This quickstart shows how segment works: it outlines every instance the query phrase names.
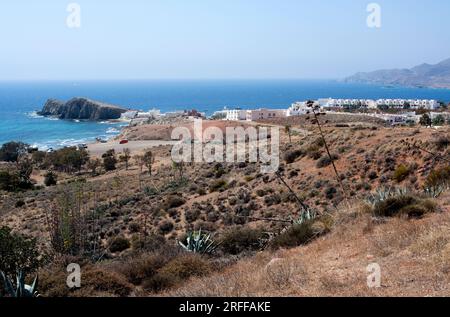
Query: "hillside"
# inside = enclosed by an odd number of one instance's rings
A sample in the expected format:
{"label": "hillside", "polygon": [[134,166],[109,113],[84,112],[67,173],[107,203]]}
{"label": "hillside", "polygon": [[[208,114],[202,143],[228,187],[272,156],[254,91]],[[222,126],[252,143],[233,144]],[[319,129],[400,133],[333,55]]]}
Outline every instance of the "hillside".
{"label": "hillside", "polygon": [[[401,127],[387,128],[377,122],[346,122],[346,116],[323,117],[325,138],[333,154],[342,185],[338,183],[316,126],[306,118],[288,122],[293,126],[291,138],[281,129],[281,148],[282,162],[279,176],[260,174],[260,165],[247,162],[187,164],[181,168],[172,163],[169,145],[152,148],[155,159],[151,174],[140,165],[134,153],[127,170],[124,162],[117,163],[117,170],[91,172],[87,166],[74,173],[58,172],[58,185],[17,193],[0,192],[0,227],[4,225],[18,233],[35,237],[43,254],[53,254],[52,260],[38,269],[43,296],[151,296],[160,295],[219,296],[268,295],[295,296],[326,295],[449,295],[449,193],[445,192],[437,199],[423,191],[433,171],[447,171],[448,164],[416,148],[413,144],[445,156],[449,154],[449,130]],[[217,251],[210,255],[185,252],[178,242],[186,240],[187,233],[200,230],[209,233],[217,246]],[[81,263],[83,272],[82,289],[70,290],[65,286],[67,263]],[[368,290],[365,286],[367,265],[376,262],[382,267],[382,289]],[[381,200],[372,206],[367,202],[378,193],[392,187],[404,190],[393,193],[394,208],[382,206]],[[72,227],[74,235],[64,236],[64,245],[58,244],[56,226],[62,221]],[[297,198],[309,207],[310,218],[300,220],[301,210]],[[31,177],[41,182],[47,169],[35,169]],[[139,139],[156,127],[148,126],[134,132]],[[269,124],[286,124],[278,121]],[[296,193],[291,194],[287,186]]]}
{"label": "hillside", "polygon": [[392,85],[420,87],[441,88],[450,89],[450,58],[434,65],[424,64],[408,69],[401,69],[379,70],[365,73],[361,72],[347,78],[343,81],[354,83],[363,83],[383,85]]}

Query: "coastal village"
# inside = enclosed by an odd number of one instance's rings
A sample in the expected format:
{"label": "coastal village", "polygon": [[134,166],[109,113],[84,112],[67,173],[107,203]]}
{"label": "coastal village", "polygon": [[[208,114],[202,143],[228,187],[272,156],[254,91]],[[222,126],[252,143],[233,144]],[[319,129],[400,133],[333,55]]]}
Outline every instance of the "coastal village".
{"label": "coastal village", "polygon": [[[337,99],[327,98],[314,101],[314,106],[317,111],[321,113],[343,113],[366,116],[380,119],[384,121],[389,125],[418,124],[425,113],[432,120],[445,123],[449,121],[450,117],[450,112],[446,111],[447,107],[446,103],[435,100],[403,99],[380,99],[376,100],[366,99]],[[293,103],[288,109],[269,109],[263,108],[257,109],[227,108],[214,112],[211,118],[232,121],[253,121],[300,116],[311,114],[312,110],[306,101]],[[121,119],[125,120],[129,120],[132,126],[149,123],[155,120],[168,119],[174,119],[184,117],[201,117],[206,118],[205,113],[198,112],[194,110],[190,112],[184,111],[170,112],[162,114],[159,110],[154,109],[146,112],[142,111],[128,111],[122,114]]]}

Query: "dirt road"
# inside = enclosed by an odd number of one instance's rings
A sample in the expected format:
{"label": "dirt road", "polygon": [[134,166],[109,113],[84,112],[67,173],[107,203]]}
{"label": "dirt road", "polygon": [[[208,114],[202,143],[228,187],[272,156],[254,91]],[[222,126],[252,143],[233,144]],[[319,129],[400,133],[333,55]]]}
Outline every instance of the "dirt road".
{"label": "dirt road", "polygon": [[119,141],[115,140],[111,140],[106,143],[98,143],[88,144],[88,150],[91,156],[100,156],[107,151],[111,149],[114,149],[116,153],[120,153],[126,148],[130,149],[131,152],[137,152],[149,148],[168,145],[172,145],[176,143],[176,141],[161,141],[157,140],[139,141],[130,141],[126,144],[119,144]]}

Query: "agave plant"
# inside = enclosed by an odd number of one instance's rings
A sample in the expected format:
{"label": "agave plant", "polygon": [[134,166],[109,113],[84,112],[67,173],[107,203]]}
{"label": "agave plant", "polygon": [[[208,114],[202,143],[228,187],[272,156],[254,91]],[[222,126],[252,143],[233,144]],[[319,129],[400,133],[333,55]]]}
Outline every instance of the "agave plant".
{"label": "agave plant", "polygon": [[366,200],[367,203],[373,206],[390,198],[395,197],[403,196],[408,195],[410,191],[406,188],[397,188],[387,187],[389,188],[383,187],[385,188],[380,188],[376,190],[376,192],[370,195]]}
{"label": "agave plant", "polygon": [[19,271],[16,276],[16,284],[0,270],[0,274],[4,282],[4,288],[6,292],[9,297],[14,297],[18,298],[23,297],[27,298],[36,297],[40,297],[36,290],[38,285],[38,277],[36,276],[32,284],[33,285],[29,285],[25,284],[25,275],[23,271]]}
{"label": "agave plant", "polygon": [[424,194],[432,198],[437,198],[443,194],[448,188],[448,186],[444,185],[439,185],[435,186],[432,186],[424,188]]}
{"label": "agave plant", "polygon": [[211,239],[211,235],[202,233],[201,229],[197,232],[189,232],[186,239],[186,243],[179,242],[180,246],[184,248],[187,251],[202,254],[211,254],[217,249],[218,245]]}
{"label": "agave plant", "polygon": [[292,220],[292,223],[295,225],[300,225],[308,221],[316,219],[318,215],[316,210],[315,210],[311,208],[306,208],[305,210],[304,208],[299,218],[297,219]]}

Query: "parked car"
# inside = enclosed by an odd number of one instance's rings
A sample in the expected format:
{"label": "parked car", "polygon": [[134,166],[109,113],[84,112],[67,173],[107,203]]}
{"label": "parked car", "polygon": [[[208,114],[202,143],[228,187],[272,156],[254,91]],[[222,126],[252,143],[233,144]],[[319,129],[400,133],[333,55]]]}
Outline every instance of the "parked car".
{"label": "parked car", "polygon": [[127,144],[128,142],[128,140],[122,140],[118,143],[121,144]]}

